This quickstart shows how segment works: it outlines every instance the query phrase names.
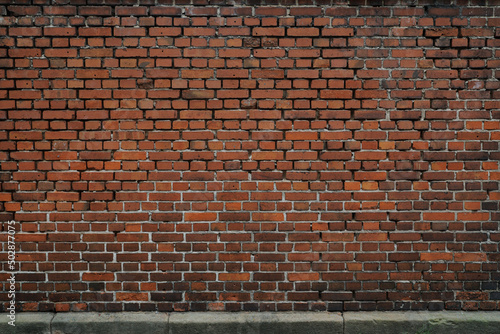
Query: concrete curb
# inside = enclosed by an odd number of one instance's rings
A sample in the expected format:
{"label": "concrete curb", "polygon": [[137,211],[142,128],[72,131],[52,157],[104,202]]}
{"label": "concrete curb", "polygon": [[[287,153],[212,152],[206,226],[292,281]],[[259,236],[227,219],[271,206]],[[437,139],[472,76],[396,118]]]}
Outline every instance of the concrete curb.
{"label": "concrete curb", "polygon": [[435,334],[445,333],[464,334],[474,333],[489,334],[500,333],[500,312],[457,312],[444,311],[440,312],[372,312],[344,313],[345,329],[344,334],[362,334],[366,333],[375,334]]}
{"label": "concrete curb", "polygon": [[292,334],[303,334],[342,333],[343,325],[343,321],[340,314],[332,313],[310,313],[304,312],[282,313],[273,313],[269,312],[257,313],[200,313],[173,313],[170,315],[169,328],[169,334],[196,334],[200,333],[215,334],[225,333],[252,334],[264,333],[269,334],[279,334],[283,333]]}
{"label": "concrete curb", "polygon": [[[15,328],[7,324],[7,321],[2,321],[0,324],[0,333],[20,333],[47,334],[51,334],[50,326],[53,319],[56,313],[39,313],[17,313],[16,315]],[[8,319],[7,317],[4,318]]]}
{"label": "concrete curb", "polygon": [[441,311],[439,312],[353,312],[345,313],[307,312],[241,312],[237,313],[217,312],[162,313],[134,312],[106,313],[17,313],[15,327],[8,325],[6,314],[3,322],[0,323],[0,333],[39,334],[125,334],[131,333],[146,334],[206,334],[218,333],[231,334],[276,334],[280,333],[295,334],[369,334],[439,334],[443,333],[466,334],[500,334],[500,312],[461,312]]}
{"label": "concrete curb", "polygon": [[92,333],[99,334],[126,334],[124,333],[163,334],[168,333],[169,316],[165,313],[151,313],[139,312],[123,313],[59,313],[55,315],[51,326],[52,330],[51,334],[88,334]]}

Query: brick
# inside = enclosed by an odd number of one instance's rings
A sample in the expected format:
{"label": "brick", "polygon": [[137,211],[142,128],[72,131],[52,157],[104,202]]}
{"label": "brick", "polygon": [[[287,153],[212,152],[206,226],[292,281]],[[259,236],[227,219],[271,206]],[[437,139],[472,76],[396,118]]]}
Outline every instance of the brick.
{"label": "brick", "polygon": [[284,70],[252,70],[252,78],[261,79],[283,79],[284,77]]}
{"label": "brick", "polygon": [[94,37],[101,36],[111,36],[112,34],[112,30],[111,28],[103,27],[82,27],[78,28],[78,35],[81,36],[90,36]]}
{"label": "brick", "polygon": [[319,71],[317,70],[288,70],[287,73],[287,77],[290,78],[318,78],[319,76]]}
{"label": "brick", "polygon": [[115,6],[115,11],[116,15],[121,16],[143,16],[147,14],[148,8],[146,7],[141,6],[137,7],[123,6],[117,6],[116,8]]}
{"label": "brick", "polygon": [[323,28],[322,31],[322,36],[337,36],[335,37],[342,36],[353,36],[354,34],[354,29],[352,28]]}
{"label": "brick", "polygon": [[43,31],[43,35],[46,36],[74,36],[76,33],[76,28],[70,27],[71,28],[53,27],[45,27]]}
{"label": "brick", "polygon": [[124,28],[120,27],[116,28],[116,26],[113,31],[113,35],[116,36],[145,36],[146,34],[146,29],[144,28]]}
{"label": "brick", "polygon": [[215,75],[213,70],[206,70],[202,69],[198,70],[194,69],[192,70],[182,70],[181,73],[181,77],[184,78],[202,78],[204,79],[211,78]]}
{"label": "brick", "polygon": [[319,36],[319,29],[317,28],[288,28],[287,31],[287,35],[290,36],[302,37],[307,36]]}
{"label": "brick", "polygon": [[85,16],[110,16],[111,14],[112,8],[109,6],[83,6],[78,8],[79,12],[80,15]]}
{"label": "brick", "polygon": [[146,77],[151,78],[177,78],[179,74],[179,70],[167,69],[157,70],[147,69],[146,72]]}
{"label": "brick", "polygon": [[431,28],[425,30],[425,36],[428,37],[449,37],[458,36],[458,28]]}
{"label": "brick", "polygon": [[52,15],[71,16],[75,16],[77,12],[77,7],[75,6],[44,6],[43,9],[43,13],[47,15]]}
{"label": "brick", "polygon": [[456,50],[434,50],[430,49],[432,50],[426,50],[426,57],[431,58],[456,58],[458,55],[458,51]]}
{"label": "brick", "polygon": [[248,70],[242,70],[244,69],[236,70],[229,69],[227,70],[217,70],[217,78],[248,78]]}
{"label": "brick", "polygon": [[253,28],[252,32],[252,36],[285,36],[285,29],[283,28],[272,28],[256,27],[258,28]]}
{"label": "brick", "polygon": [[191,90],[187,91],[183,91],[182,96],[183,98],[188,99],[210,99],[214,97],[215,96],[214,91],[208,90]]}
{"label": "brick", "polygon": [[252,159],[257,160],[281,160],[285,157],[284,156],[283,152],[253,152],[252,155]]}
{"label": "brick", "polygon": [[114,280],[114,274],[110,273],[83,273],[82,275],[82,279],[85,281],[110,281]]}
{"label": "brick", "polygon": [[261,213],[256,212],[252,214],[252,220],[255,221],[283,221],[284,217],[285,216],[281,213],[265,213],[263,212]]}
{"label": "brick", "polygon": [[184,52],[184,57],[203,58],[214,58],[215,56],[215,50],[209,49],[185,49]]}
{"label": "brick", "polygon": [[41,36],[42,34],[42,30],[41,28],[33,27],[15,27],[17,28],[11,27],[13,28],[9,28],[9,35],[14,36]]}
{"label": "brick", "polygon": [[86,79],[96,79],[109,78],[109,71],[107,70],[99,70],[93,69],[95,70],[77,70],[76,72],[76,76],[77,78]]}
{"label": "brick", "polygon": [[248,273],[223,273],[219,274],[219,279],[222,281],[249,281],[250,278],[250,274]]}
{"label": "brick", "polygon": [[387,156],[385,152],[355,152],[354,157],[355,160],[382,160],[386,159]]}
{"label": "brick", "polygon": [[187,7],[186,10],[186,15],[191,16],[216,16],[217,14],[217,8],[215,7]]}
{"label": "brick", "polygon": [[150,15],[157,16],[180,16],[182,13],[182,9],[178,7],[162,6],[153,6],[149,8],[149,11]]}

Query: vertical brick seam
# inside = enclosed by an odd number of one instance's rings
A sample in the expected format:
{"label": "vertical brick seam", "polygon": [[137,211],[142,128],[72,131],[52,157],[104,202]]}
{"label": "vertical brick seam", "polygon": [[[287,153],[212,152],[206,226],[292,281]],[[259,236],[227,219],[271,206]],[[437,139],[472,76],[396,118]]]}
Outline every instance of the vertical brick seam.
{"label": "vertical brick seam", "polygon": [[[406,1],[207,1],[203,0],[111,1],[36,1],[0,1],[0,220],[18,222],[18,308],[24,311],[142,311],[433,310],[498,310],[500,298],[499,205],[500,71],[500,9],[498,1]],[[8,306],[7,294],[1,293],[3,311]],[[7,243],[3,241],[1,257],[6,260]],[[5,270],[0,284],[7,284]]]}

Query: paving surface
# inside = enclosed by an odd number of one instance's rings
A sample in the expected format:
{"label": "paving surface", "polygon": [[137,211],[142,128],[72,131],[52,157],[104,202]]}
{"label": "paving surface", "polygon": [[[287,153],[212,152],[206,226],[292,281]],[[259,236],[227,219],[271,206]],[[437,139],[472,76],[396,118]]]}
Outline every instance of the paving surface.
{"label": "paving surface", "polygon": [[200,333],[217,334],[233,333],[238,334],[296,334],[414,334],[440,334],[444,333],[463,334],[500,334],[500,312],[454,312],[442,311],[440,312],[359,312],[343,313],[309,312],[286,312],[236,313],[216,312],[162,313],[131,312],[115,313],[17,313],[14,327],[3,321],[0,325],[0,333],[33,334],[125,334],[131,333],[146,334],[196,334]]}

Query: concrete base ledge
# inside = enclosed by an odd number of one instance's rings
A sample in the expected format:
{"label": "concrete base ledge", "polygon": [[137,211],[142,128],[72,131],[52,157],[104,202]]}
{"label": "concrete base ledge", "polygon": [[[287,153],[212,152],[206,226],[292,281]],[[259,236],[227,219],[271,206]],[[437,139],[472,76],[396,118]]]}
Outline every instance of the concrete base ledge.
{"label": "concrete base ledge", "polygon": [[500,333],[500,312],[459,312],[444,311],[440,312],[372,312],[344,313],[343,317],[345,326],[344,331],[345,334],[371,333],[374,334],[435,334],[449,333],[460,334],[489,334]]}
{"label": "concrete base ledge", "polygon": [[8,325],[6,313],[3,320],[0,324],[0,333],[33,334],[147,334],[250,334],[276,334],[280,333],[295,334],[425,334],[453,333],[458,334],[500,334],[500,312],[460,312],[443,311],[439,312],[355,312],[343,313],[309,312],[269,312],[251,313],[244,312],[236,313],[214,312],[164,313],[130,312],[110,313],[17,313],[15,327]]}

